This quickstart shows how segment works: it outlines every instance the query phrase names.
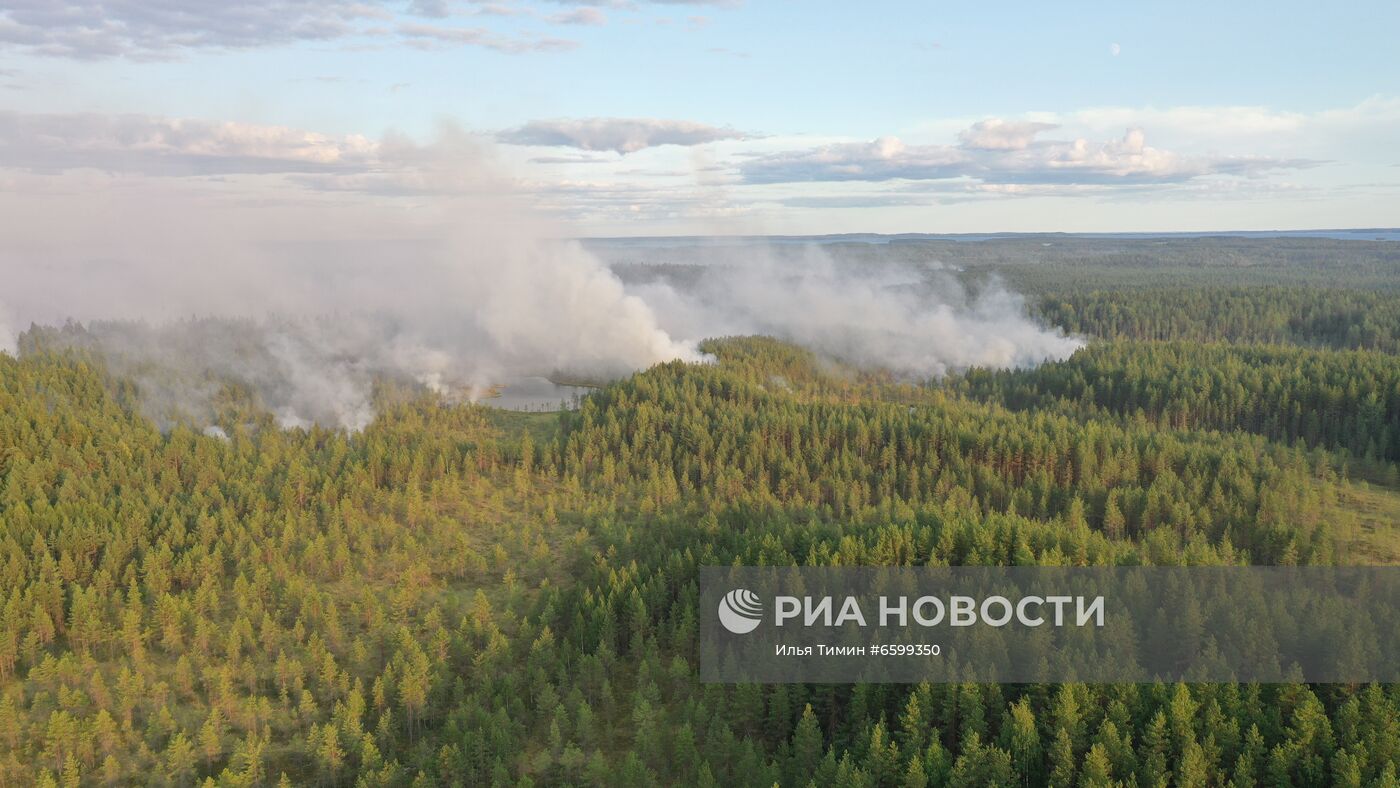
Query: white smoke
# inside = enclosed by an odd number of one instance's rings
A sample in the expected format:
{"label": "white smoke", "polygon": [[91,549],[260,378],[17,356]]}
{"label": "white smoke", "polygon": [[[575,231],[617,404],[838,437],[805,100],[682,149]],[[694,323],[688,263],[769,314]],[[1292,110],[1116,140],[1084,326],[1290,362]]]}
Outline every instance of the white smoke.
{"label": "white smoke", "polygon": [[838,261],[819,246],[810,245],[784,255],[765,248],[711,253],[717,263],[697,267],[698,276],[683,284],[657,282],[635,285],[634,290],[652,306],[671,335],[695,338],[740,334],[763,334],[791,341],[858,367],[887,369],[911,378],[941,377],[949,371],[975,366],[1005,368],[1030,366],[1071,355],[1083,342],[1031,320],[1022,299],[993,278],[971,292],[951,273],[935,262],[910,263]]}
{"label": "white smoke", "polygon": [[213,399],[226,379],[245,384],[284,427],[319,424],[361,430],[373,417],[373,382],[380,376],[410,380],[442,393],[473,394],[522,376],[607,380],[666,360],[700,360],[694,345],[674,340],[659,327],[652,311],[597,258],[512,205],[511,187],[495,175],[480,150],[460,135],[448,133],[436,144],[400,154],[414,161],[413,186],[427,197],[406,209],[388,203],[376,210],[329,201],[322,206],[240,204],[187,185],[117,182],[62,201],[63,211],[43,210],[44,194],[26,203],[7,221],[19,235],[0,245],[0,300],[27,322],[55,325],[74,318],[86,327],[43,334],[49,344],[89,346],[104,355],[117,373],[137,380],[146,411],[164,425],[179,417],[209,423]]}
{"label": "white smoke", "polygon": [[[485,245],[479,238],[465,257],[455,258],[455,248],[417,248],[418,259],[346,279],[330,280],[300,312],[275,311],[256,318],[256,308],[226,312],[193,309],[199,318],[169,320],[126,314],[122,321],[95,321],[63,331],[42,333],[49,345],[86,347],[102,354],[115,373],[139,382],[145,411],[165,427],[180,417],[207,424],[215,418],[211,403],[226,380],[252,388],[281,426],[304,427],[316,424],[360,430],[374,418],[373,387],[379,377],[415,382],[440,394],[474,398],[494,385],[525,377],[594,380],[611,379],[670,359],[700,360],[695,346],[671,339],[642,300],[626,292],[615,275],[576,244],[522,240],[508,246]],[[312,288],[298,278],[316,274],[290,267],[267,285],[306,292]],[[278,302],[280,294],[268,293],[268,303]],[[382,289],[377,298],[369,297],[372,286]]]}
{"label": "white smoke", "polygon": [[697,282],[682,287],[657,283],[628,286],[598,257],[514,205],[519,198],[473,142],[450,129],[435,144],[418,147],[395,137],[383,143],[402,164],[391,182],[365,184],[391,195],[374,204],[320,192],[314,200],[281,200],[275,191],[258,200],[231,198],[227,190],[196,180],[129,179],[89,173],[64,177],[95,179],[88,188],[36,189],[0,194],[0,349],[15,350],[11,327],[79,320],[84,326],[35,333],[50,344],[87,345],[102,353],[117,374],[137,381],[144,409],[164,426],[178,419],[214,425],[228,381],[244,386],[284,426],[324,425],[359,430],[373,419],[376,380],[407,380],[452,397],[474,397],[497,385],[528,378],[602,381],[670,360],[700,361],[699,339],[744,332],[774,335],[858,364],[925,377],[968,365],[1019,366],[1069,354],[1078,343],[1029,321],[1018,298],[994,286],[969,296],[952,276],[928,268],[841,265],[814,248],[798,259],[734,259],[717,249]]}

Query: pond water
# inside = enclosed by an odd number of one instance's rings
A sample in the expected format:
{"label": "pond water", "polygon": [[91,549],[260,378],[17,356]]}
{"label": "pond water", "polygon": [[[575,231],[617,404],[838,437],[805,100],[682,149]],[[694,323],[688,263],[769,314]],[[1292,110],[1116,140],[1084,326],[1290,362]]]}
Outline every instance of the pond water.
{"label": "pond water", "polygon": [[582,398],[593,390],[589,387],[555,383],[543,377],[521,378],[498,388],[498,395],[481,399],[482,404],[507,410],[531,412],[546,412],[577,408]]}

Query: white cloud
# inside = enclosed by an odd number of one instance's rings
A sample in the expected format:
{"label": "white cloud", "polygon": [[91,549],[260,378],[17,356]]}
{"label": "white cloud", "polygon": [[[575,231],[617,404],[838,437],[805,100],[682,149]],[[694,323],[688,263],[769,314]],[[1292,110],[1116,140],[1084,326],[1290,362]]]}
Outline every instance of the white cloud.
{"label": "white cloud", "polygon": [[1022,150],[1028,147],[1038,133],[1056,128],[1056,124],[1026,121],[1010,121],[994,118],[979,122],[960,133],[959,139],[963,147],[982,150]]}
{"label": "white cloud", "polygon": [[449,6],[447,0],[410,0],[408,10],[415,15],[434,18],[442,18],[449,15]]}
{"label": "white cloud", "polygon": [[88,168],[112,172],[133,172],[151,175],[212,175],[245,173],[342,171],[362,168],[376,155],[378,144],[360,135],[328,135],[285,127],[137,115],[69,114],[26,114],[0,111],[0,166],[43,172]]}
{"label": "white cloud", "polygon": [[[89,60],[118,57],[140,60],[172,59],[198,49],[244,49],[309,41],[329,41],[365,37],[388,39],[418,47],[480,46],[508,53],[565,51],[577,45],[573,42],[544,36],[519,37],[485,29],[424,24],[416,19],[448,17],[452,8],[443,0],[411,0],[405,3],[376,0],[182,0],[178,2],[149,2],[145,0],[9,0],[0,10],[0,46],[34,54]],[[560,16],[560,24],[599,23],[602,13],[588,8]]]}
{"label": "white cloud", "polygon": [[191,0],[175,3],[156,3],[137,0],[10,0],[0,12],[0,43],[39,54],[90,59],[125,55],[145,59],[172,57],[182,50],[207,47],[241,48],[344,37],[355,31],[357,22],[382,15],[385,9],[352,0],[252,0],[237,2],[217,0]]}
{"label": "white cloud", "polygon": [[515,38],[501,36],[490,30],[478,27],[466,28],[414,23],[399,25],[397,32],[406,39],[410,46],[422,49],[437,49],[458,46],[478,46],[512,54],[531,52],[562,52],[578,48],[578,41],[548,37]]}
{"label": "white cloud", "polygon": [[[742,0],[641,0],[643,5],[699,6],[724,7],[732,8],[742,5]],[[630,0],[554,0],[552,1],[562,5],[602,6],[617,8],[632,8],[638,5]]]}
{"label": "white cloud", "polygon": [[762,155],[742,164],[740,168],[746,181],[757,183],[770,183],[800,181],[875,181],[899,178],[930,179],[956,177],[964,172],[970,161],[969,153],[955,147],[938,145],[910,146],[893,137],[882,137],[867,143],[842,143],[827,145],[803,151],[791,151]]}
{"label": "white cloud", "polygon": [[869,143],[845,143],[757,156],[739,166],[747,183],[839,181],[929,180],[969,178],[986,183],[1132,184],[1181,182],[1208,175],[1255,175],[1273,170],[1311,166],[1311,161],[1253,156],[1192,156],[1148,146],[1141,128],[1129,128],[1121,138],[1101,142],[1081,139],[1036,141],[1035,135],[1054,124],[984,120],[961,133],[959,145],[907,145],[895,137],[883,137]]}
{"label": "white cloud", "polygon": [[[1129,225],[1133,218],[1106,206],[1153,200],[1154,211],[1193,211],[1211,222],[1226,222],[1204,205],[1253,205],[1271,217],[1313,206],[1304,224],[1385,223],[1377,215],[1394,206],[1394,184],[1380,183],[1364,191],[1351,187],[1392,172],[1394,130],[1400,127],[1400,101],[1378,98],[1347,108],[1304,114],[1245,107],[1109,108],[947,124],[930,136],[853,142],[834,137],[758,136],[692,122],[642,119],[542,121],[502,133],[505,144],[494,153],[517,183],[517,198],[574,224],[582,232],[746,232],[809,231],[814,227],[907,229],[933,217],[971,216],[978,209],[982,228],[1006,229],[1003,218],[1031,210],[1041,229],[1076,220],[1074,202],[1096,201],[1095,213]],[[172,178],[214,200],[276,206],[289,218],[308,204],[351,206],[367,215],[415,210],[439,196],[474,193],[481,186],[447,168],[423,165],[421,147],[400,134],[374,138],[268,125],[134,115],[0,113],[0,198],[17,204],[81,193],[105,199]],[[840,212],[862,207],[858,220]],[[1055,204],[1064,215],[1041,214]],[[1320,159],[1330,166],[1303,170]]]}
{"label": "white cloud", "polygon": [[688,121],[639,118],[588,118],[533,121],[520,127],[500,133],[497,140],[512,145],[569,147],[591,151],[614,151],[620,154],[626,154],[661,145],[693,146],[720,140],[741,139],[747,136],[735,130]]}
{"label": "white cloud", "polygon": [[1071,112],[1036,116],[1037,120],[1053,121],[1082,134],[1091,134],[1137,125],[1169,145],[1186,145],[1206,150],[1247,145],[1255,151],[1334,158],[1361,158],[1393,149],[1393,141],[1400,130],[1400,97],[1373,96],[1353,105],[1312,112],[1286,111],[1258,105],[1147,107],[1094,107]]}
{"label": "white cloud", "polygon": [[1279,111],[1259,106],[1180,106],[1167,108],[1104,107],[1086,109],[1054,116],[1059,122],[1096,129],[1119,128],[1138,126],[1151,129],[1155,133],[1170,133],[1181,132],[1199,135],[1225,135],[1248,136],[1284,134],[1296,131],[1309,122],[1309,116],[1303,113]]}
{"label": "white cloud", "polygon": [[605,14],[596,8],[590,7],[584,7],[575,10],[551,15],[547,17],[548,21],[558,24],[600,26],[606,24],[607,19]]}
{"label": "white cloud", "polygon": [[599,164],[611,161],[608,157],[585,155],[578,155],[574,156],[549,156],[531,157],[528,161],[535,164],[549,164],[553,165],[576,164]]}

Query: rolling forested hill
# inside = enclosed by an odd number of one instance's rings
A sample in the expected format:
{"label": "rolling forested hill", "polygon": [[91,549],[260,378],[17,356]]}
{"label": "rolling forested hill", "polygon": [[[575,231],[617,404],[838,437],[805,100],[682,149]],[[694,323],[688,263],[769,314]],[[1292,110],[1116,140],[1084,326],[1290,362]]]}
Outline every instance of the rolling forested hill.
{"label": "rolling forested hill", "polygon": [[[1400,785],[1400,687],[1392,685],[707,685],[696,680],[697,567],[730,564],[1182,564],[1400,563],[1400,295],[1371,283],[1396,276],[1389,250],[1366,248],[1356,280],[1306,288],[1288,247],[1253,266],[1286,273],[1221,288],[1216,278],[1166,284],[1124,262],[1109,285],[1075,287],[1084,271],[1031,290],[1040,315],[1094,341],[1068,360],[1018,372],[973,371],[941,381],[909,381],[816,358],[803,349],[758,336],[711,340],[714,365],[664,364],[602,388],[569,413],[515,414],[381,386],[376,419],[363,433],[278,428],[247,394],[230,387],[218,413],[226,438],[179,425],[164,434],[135,407],[142,393],[85,352],[47,350],[38,331],[19,360],[0,354],[0,785],[590,785],[1095,786]],[[1005,276],[1049,283],[1048,268]]]}

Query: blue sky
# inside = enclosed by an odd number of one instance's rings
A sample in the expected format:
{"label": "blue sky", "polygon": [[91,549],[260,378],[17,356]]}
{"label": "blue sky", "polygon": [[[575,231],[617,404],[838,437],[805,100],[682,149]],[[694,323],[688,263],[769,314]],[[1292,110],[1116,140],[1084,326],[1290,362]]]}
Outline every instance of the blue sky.
{"label": "blue sky", "polygon": [[465,186],[424,174],[454,147],[443,143],[444,121],[464,131],[503,187],[576,234],[1198,230],[1382,226],[1400,225],[1400,47],[1400,4],[1385,3],[1006,3],[668,3],[280,2],[153,4],[18,0],[0,9],[0,209],[36,199],[58,212],[74,192],[189,193],[242,204],[352,205],[356,213],[400,212]]}

